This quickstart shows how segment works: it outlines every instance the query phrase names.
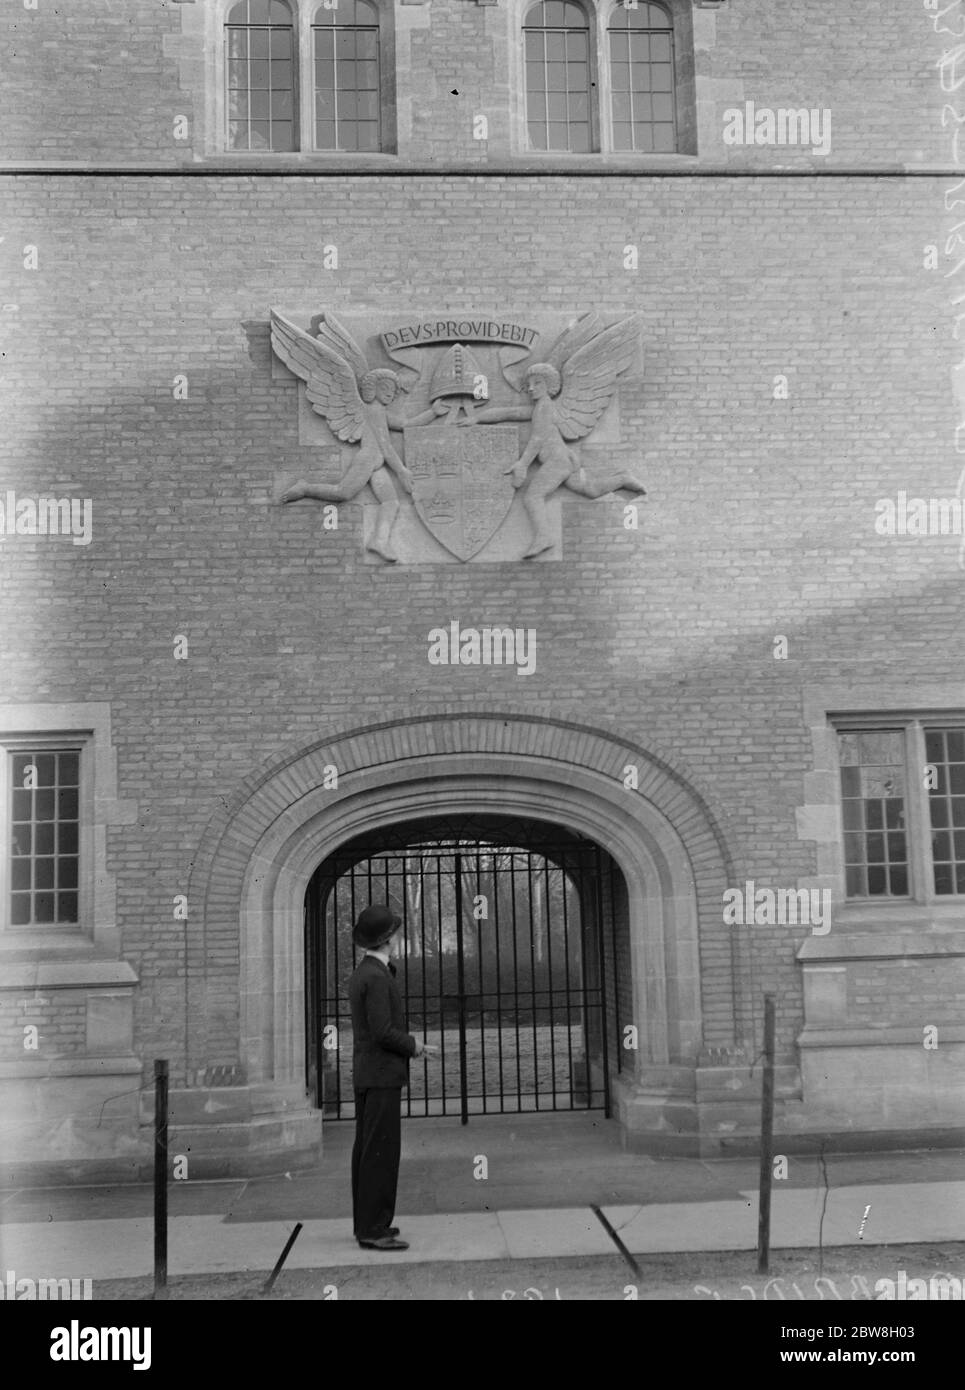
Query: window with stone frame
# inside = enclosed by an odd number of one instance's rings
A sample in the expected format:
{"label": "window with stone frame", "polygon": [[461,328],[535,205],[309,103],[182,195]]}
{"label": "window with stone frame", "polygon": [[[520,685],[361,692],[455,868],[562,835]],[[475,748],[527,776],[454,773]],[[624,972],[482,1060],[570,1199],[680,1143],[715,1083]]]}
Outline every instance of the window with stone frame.
{"label": "window with stone frame", "polygon": [[320,7],[316,14],[312,31],[314,74],[314,145],[319,150],[378,151],[382,148],[381,115],[380,29],[378,9],[366,0],[340,0],[335,8]]}
{"label": "window with stone frame", "polygon": [[612,139],[613,150],[652,153],[673,153],[676,149],[674,35],[672,18],[664,5],[636,0],[622,0],[610,10],[607,22],[607,52],[609,63]]}
{"label": "window with stone frame", "polygon": [[296,35],[292,10],[286,0],[239,0],[228,12],[225,28],[227,148],[232,151],[264,152],[269,151],[294,151],[297,147],[298,121],[296,79]]}
{"label": "window with stone frame", "polygon": [[523,16],[525,136],[527,150],[570,153],[671,154],[681,152],[696,153],[693,90],[692,26],[686,25],[680,52],[676,48],[675,20],[686,17],[679,0],[648,4],[648,0],[605,0],[597,7],[584,0],[540,0],[526,8]]}
{"label": "window with stone frame", "polygon": [[837,732],[846,892],[849,901],[902,899],[928,903],[965,895],[965,716],[936,718],[912,718],[837,724]]}
{"label": "window with stone frame", "polygon": [[12,931],[43,927],[76,928],[81,920],[83,829],[83,741],[53,741],[40,737],[33,741],[21,740],[1,748],[4,814],[3,895],[2,925]]}
{"label": "window with stone frame", "polygon": [[526,77],[526,119],[530,145],[533,149],[585,153],[593,149],[590,74],[590,33],[587,13],[576,0],[540,0],[527,11],[524,21]]}

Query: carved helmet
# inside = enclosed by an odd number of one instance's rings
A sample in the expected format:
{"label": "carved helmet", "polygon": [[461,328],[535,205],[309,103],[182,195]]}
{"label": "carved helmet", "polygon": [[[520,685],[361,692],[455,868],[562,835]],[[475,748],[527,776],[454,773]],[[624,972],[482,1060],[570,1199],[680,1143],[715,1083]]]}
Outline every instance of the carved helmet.
{"label": "carved helmet", "polygon": [[430,387],[430,400],[434,402],[438,399],[456,396],[463,397],[476,395],[475,388],[477,379],[484,376],[475,357],[465,344],[455,343],[440,359],[432,375]]}

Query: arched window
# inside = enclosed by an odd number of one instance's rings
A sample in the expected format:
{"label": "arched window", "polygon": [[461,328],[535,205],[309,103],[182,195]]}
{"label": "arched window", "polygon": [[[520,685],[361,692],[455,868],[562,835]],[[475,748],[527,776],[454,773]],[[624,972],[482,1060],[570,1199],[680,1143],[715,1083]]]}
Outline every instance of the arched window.
{"label": "arched window", "polygon": [[226,23],[227,129],[229,150],[254,151],[290,151],[296,148],[294,53],[294,34],[292,12],[285,0],[240,0],[229,11]]}
{"label": "arched window", "polygon": [[675,150],[673,27],[671,18],[663,6],[641,1],[635,5],[618,4],[609,18],[608,32],[612,104],[613,148],[618,151],[671,152]]}
{"label": "arched window", "polygon": [[366,0],[340,0],[332,10],[323,7],[317,12],[313,29],[314,51],[315,107],[314,120],[316,148],[330,150],[377,151],[381,148],[379,18],[375,5]]}
{"label": "arched window", "polygon": [[542,0],[528,10],[524,22],[526,73],[527,118],[530,146],[535,149],[586,152],[591,150],[591,132],[588,18],[583,8],[572,0]]}

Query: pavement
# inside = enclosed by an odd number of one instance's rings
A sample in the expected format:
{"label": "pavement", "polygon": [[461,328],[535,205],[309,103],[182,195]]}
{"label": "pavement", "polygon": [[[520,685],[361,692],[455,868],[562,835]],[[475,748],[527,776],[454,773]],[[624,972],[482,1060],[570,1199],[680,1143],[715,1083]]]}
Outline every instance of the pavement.
{"label": "pavement", "polygon": [[[169,1271],[172,1276],[270,1271],[297,1221],[304,1225],[284,1265],[287,1271],[464,1261],[552,1259],[631,1254],[753,1250],[758,1240],[758,1160],[659,1158],[623,1152],[617,1125],[592,1112],[575,1115],[474,1117],[465,1128],[452,1118],[404,1122],[397,1220],[411,1248],[389,1256],[361,1249],[351,1235],[349,1163],[353,1126],[340,1121],[326,1125],[323,1158],[313,1170],[247,1180],[172,1181],[169,1186]],[[771,1245],[774,1250],[965,1241],[965,1152],[942,1149],[903,1153],[787,1157],[788,1175],[773,1184]],[[150,1185],[5,1189],[0,1192],[0,1281],[10,1269],[20,1278],[134,1279],[151,1274],[153,1252],[153,1195]]]}

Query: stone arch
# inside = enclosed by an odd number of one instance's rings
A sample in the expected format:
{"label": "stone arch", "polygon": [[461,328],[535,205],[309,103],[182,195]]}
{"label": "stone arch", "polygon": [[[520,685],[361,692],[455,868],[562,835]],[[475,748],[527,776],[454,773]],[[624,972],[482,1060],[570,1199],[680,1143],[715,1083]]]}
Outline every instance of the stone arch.
{"label": "stone arch", "polygon": [[[703,800],[669,763],[613,733],[533,716],[449,714],[419,717],[356,729],[282,755],[245,783],[207,830],[194,865],[190,894],[204,909],[197,950],[204,960],[210,943],[234,940],[240,948],[240,1061],[251,1084],[291,1088],[303,1081],[305,1033],[304,894],[317,864],[355,835],[426,815],[491,811],[559,823],[598,842],[618,864],[627,885],[634,1015],[641,1029],[637,1080],[678,1067],[694,1067],[702,1040],[724,1046],[734,1041],[732,944],[722,922],[721,895],[731,876],[728,853],[716,820]],[[715,1010],[701,996],[701,970],[713,973]],[[639,767],[638,789],[624,788],[624,769],[629,762]],[[325,768],[338,769],[338,788],[324,788]]]}

